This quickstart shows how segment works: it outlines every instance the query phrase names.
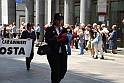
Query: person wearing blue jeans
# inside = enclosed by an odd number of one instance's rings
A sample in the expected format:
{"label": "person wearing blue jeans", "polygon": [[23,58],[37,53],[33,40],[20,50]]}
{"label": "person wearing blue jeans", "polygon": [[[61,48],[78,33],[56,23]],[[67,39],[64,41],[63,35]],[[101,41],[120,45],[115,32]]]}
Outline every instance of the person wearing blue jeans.
{"label": "person wearing blue jeans", "polygon": [[80,27],[78,31],[79,37],[79,41],[80,51],[79,55],[84,54],[84,32],[82,28],[84,27]]}
{"label": "person wearing blue jeans", "polygon": [[83,43],[79,43],[80,49],[80,53],[78,54],[84,54],[84,44]]}

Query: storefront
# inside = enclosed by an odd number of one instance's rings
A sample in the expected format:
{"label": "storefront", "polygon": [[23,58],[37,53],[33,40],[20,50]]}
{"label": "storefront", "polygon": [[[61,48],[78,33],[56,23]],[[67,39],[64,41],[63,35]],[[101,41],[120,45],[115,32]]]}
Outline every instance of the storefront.
{"label": "storefront", "polygon": [[[122,24],[122,20],[124,17],[124,0],[107,0],[107,2],[106,11],[107,11],[105,15],[105,19],[103,23],[106,23],[106,26],[107,24],[107,20],[108,22],[109,27],[108,25],[107,27],[110,29],[112,28],[110,27],[114,24],[116,24],[118,27],[118,38],[122,39],[124,35],[124,25]],[[94,22],[98,22],[97,6],[97,0],[93,0],[92,3],[92,12],[91,19],[92,17],[91,21]]]}

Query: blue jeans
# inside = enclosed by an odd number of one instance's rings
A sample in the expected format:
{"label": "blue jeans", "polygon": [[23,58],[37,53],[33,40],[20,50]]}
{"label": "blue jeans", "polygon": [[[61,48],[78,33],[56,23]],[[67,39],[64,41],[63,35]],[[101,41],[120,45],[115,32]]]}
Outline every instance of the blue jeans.
{"label": "blue jeans", "polygon": [[84,47],[83,43],[79,43],[80,49],[80,54],[84,54]]}

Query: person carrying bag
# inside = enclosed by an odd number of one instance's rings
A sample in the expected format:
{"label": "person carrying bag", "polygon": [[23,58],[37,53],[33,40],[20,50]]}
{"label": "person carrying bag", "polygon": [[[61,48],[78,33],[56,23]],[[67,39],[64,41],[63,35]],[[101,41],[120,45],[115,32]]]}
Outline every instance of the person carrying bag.
{"label": "person carrying bag", "polygon": [[94,47],[95,55],[94,59],[98,59],[98,50],[100,52],[101,58],[99,59],[104,59],[103,48],[102,47],[103,43],[101,33],[102,35],[102,32],[100,28],[101,27],[97,25],[97,30],[96,28],[97,33],[96,31],[96,36],[92,43],[94,42]]}

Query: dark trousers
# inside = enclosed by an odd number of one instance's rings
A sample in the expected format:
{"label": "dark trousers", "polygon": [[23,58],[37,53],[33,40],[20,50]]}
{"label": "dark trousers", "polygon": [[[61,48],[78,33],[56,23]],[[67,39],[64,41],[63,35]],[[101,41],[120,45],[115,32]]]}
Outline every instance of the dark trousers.
{"label": "dark trousers", "polygon": [[65,56],[61,54],[57,55],[47,55],[47,57],[51,70],[51,83],[58,83],[62,80],[60,79],[63,79],[66,73],[67,69],[67,56]]}
{"label": "dark trousers", "polygon": [[88,40],[85,40],[84,44],[84,48],[86,48]]}
{"label": "dark trousers", "polygon": [[75,42],[75,48],[78,49],[78,45],[79,39],[76,39]]}
{"label": "dark trousers", "polygon": [[103,51],[106,52],[107,52],[107,49],[106,40],[103,40]]}
{"label": "dark trousers", "polygon": [[26,57],[26,66],[28,70],[30,67],[30,63],[34,56],[33,47],[31,51],[30,57]]}
{"label": "dark trousers", "polygon": [[30,68],[30,64],[31,60],[30,57],[26,57],[26,65],[27,69]]}
{"label": "dark trousers", "polygon": [[16,38],[16,33],[13,33],[13,37]]}

